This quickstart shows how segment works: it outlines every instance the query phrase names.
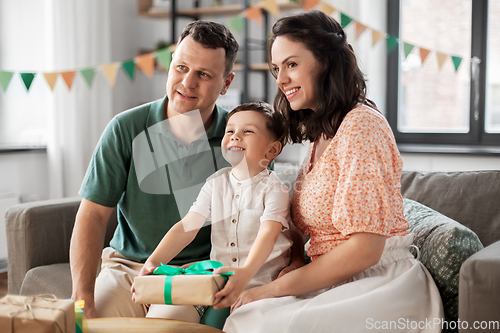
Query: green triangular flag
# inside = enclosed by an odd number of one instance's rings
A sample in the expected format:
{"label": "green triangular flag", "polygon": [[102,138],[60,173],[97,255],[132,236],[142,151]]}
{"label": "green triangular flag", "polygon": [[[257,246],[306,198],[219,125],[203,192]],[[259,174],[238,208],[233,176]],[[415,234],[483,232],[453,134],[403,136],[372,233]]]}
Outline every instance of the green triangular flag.
{"label": "green triangular flag", "polygon": [[397,47],[399,43],[398,38],[395,37],[391,35],[387,35],[386,37],[387,45],[387,52],[390,53]]}
{"label": "green triangular flag", "polygon": [[87,68],[85,69],[80,70],[80,73],[83,77],[87,83],[90,89],[92,82],[95,71],[95,68]]}
{"label": "green triangular flag", "polygon": [[11,72],[4,71],[0,71],[0,84],[5,92],[10,82],[13,75],[13,73]]}
{"label": "green triangular flag", "polygon": [[240,15],[238,15],[234,17],[227,22],[228,27],[233,29],[235,31],[240,33],[243,31],[244,25],[244,17]]}
{"label": "green triangular flag", "polygon": [[27,90],[28,92],[29,90],[31,85],[34,78],[36,74],[34,73],[21,73],[20,75],[24,83]]}
{"label": "green triangular flag", "polygon": [[127,73],[131,80],[133,80],[134,79],[135,67],[136,66],[134,60],[130,60],[122,63],[122,67]]}
{"label": "green triangular flag", "polygon": [[341,19],[341,24],[342,28],[344,28],[351,23],[353,19],[346,15],[342,13],[340,13]]}
{"label": "green triangular flag", "polygon": [[414,47],[414,45],[404,42],[404,50],[405,58],[407,58],[409,54],[410,54]]}
{"label": "green triangular flag", "polygon": [[458,71],[458,69],[461,63],[462,59],[461,57],[453,56],[451,56],[453,63],[454,63],[455,71]]}
{"label": "green triangular flag", "polygon": [[161,65],[168,71],[169,69],[172,58],[172,52],[169,48],[165,48],[155,52],[156,58]]}

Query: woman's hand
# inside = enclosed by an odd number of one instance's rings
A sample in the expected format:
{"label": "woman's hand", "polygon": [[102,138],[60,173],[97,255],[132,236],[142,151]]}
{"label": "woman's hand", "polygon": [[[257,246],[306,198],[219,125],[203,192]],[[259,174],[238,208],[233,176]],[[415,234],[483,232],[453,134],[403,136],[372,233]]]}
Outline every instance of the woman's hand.
{"label": "woman's hand", "polygon": [[305,265],[303,259],[302,261],[296,260],[298,261],[291,262],[290,265],[281,270],[281,271],[278,276],[278,278],[279,278],[290,272],[295,270]]}
{"label": "woman's hand", "polygon": [[272,292],[272,288],[268,288],[269,284],[261,286],[252,288],[248,290],[242,292],[236,300],[231,307],[231,312],[232,312],[243,305],[252,302],[262,299],[268,298],[272,298],[276,297]]}

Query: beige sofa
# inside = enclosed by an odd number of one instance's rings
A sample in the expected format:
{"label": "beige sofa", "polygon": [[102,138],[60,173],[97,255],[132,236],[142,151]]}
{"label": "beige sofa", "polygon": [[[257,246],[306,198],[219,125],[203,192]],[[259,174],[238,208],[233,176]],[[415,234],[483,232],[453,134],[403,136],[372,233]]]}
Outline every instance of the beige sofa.
{"label": "beige sofa", "polygon": [[[474,322],[500,321],[500,171],[454,172],[440,172],[422,173],[404,171],[402,178],[402,192],[405,199],[405,215],[410,223],[412,231],[417,234],[415,243],[420,249],[420,259],[434,276],[441,293],[449,326],[445,331],[466,331],[463,322],[467,322],[470,331],[475,331],[472,326]],[[71,282],[69,266],[69,243],[76,213],[80,202],[79,197],[68,199],[44,201],[20,204],[10,209],[6,216],[8,247],[8,288],[10,294],[31,294],[50,293],[62,298],[69,298],[71,294]],[[293,186],[297,170],[296,166],[277,163],[275,167],[280,178],[288,185]],[[108,242],[116,225],[115,213],[109,223],[106,242]],[[447,272],[444,280],[439,274],[443,270]],[[461,326],[457,326],[457,313],[460,319]]]}

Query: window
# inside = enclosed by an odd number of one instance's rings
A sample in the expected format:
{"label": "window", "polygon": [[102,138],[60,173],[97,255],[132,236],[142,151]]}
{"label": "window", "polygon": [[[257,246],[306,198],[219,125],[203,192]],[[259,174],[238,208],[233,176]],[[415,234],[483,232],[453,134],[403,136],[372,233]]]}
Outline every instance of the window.
{"label": "window", "polygon": [[498,34],[500,31],[500,1],[489,1],[488,24],[488,40],[487,57],[488,61],[487,65],[486,112],[486,123],[485,128],[487,133],[500,133],[500,38]]}
{"label": "window", "polygon": [[[500,39],[493,31],[500,31],[500,2],[484,0],[388,0],[388,33],[399,38],[399,52],[391,52],[388,57],[388,70],[387,115],[400,147],[406,147],[410,144],[427,144],[447,146],[464,147],[466,152],[490,152],[484,147],[500,146]],[[500,149],[492,148],[495,152]]]}
{"label": "window", "polygon": [[37,74],[28,92],[19,74],[20,71],[35,72],[46,64],[46,46],[47,42],[46,33],[45,1],[2,1],[0,5],[0,70],[15,72],[5,92],[0,86],[0,149],[44,147],[47,141],[49,99],[50,95],[44,80],[43,75]]}

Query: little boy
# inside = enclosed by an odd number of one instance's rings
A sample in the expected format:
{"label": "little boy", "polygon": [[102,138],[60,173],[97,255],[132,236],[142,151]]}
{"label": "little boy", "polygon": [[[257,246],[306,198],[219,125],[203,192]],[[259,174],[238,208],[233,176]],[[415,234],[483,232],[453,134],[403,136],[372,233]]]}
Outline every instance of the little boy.
{"label": "little boy", "polygon": [[[208,178],[197,199],[186,216],[168,232],[145,263],[139,275],[147,275],[162,263],[167,263],[191,242],[206,221],[211,221],[211,238],[212,248],[210,258],[221,262],[225,267],[218,268],[215,273],[234,271],[223,289],[217,293],[215,297],[223,297],[216,309],[231,306],[243,290],[268,283],[277,278],[280,271],[289,265],[291,241],[289,229],[290,214],[288,190],[273,171],[268,170],[267,166],[281,151],[285,144],[287,127],[281,114],[273,111],[267,103],[256,102],[243,104],[235,108],[228,116],[225,135],[221,144],[223,156],[233,166],[218,171]],[[193,306],[151,305],[147,317],[159,317],[198,322],[207,307],[195,306],[197,311],[193,311]]]}

